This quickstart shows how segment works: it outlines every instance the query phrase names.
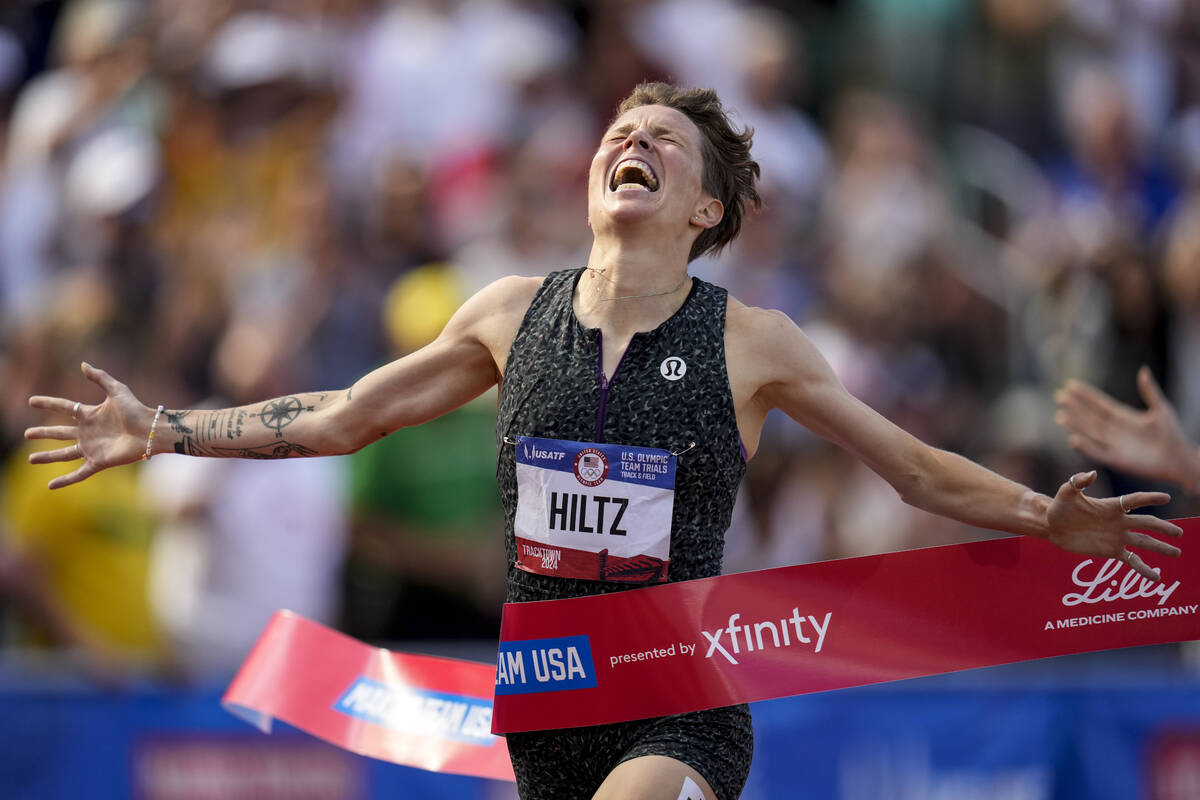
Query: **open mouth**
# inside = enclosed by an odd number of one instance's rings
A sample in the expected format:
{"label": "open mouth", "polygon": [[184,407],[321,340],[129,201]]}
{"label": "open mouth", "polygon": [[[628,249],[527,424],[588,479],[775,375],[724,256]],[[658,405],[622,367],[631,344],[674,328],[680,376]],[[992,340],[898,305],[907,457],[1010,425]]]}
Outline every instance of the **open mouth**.
{"label": "open mouth", "polygon": [[610,183],[610,190],[637,189],[653,192],[659,189],[659,180],[649,164],[639,159],[628,159],[619,163],[613,173]]}

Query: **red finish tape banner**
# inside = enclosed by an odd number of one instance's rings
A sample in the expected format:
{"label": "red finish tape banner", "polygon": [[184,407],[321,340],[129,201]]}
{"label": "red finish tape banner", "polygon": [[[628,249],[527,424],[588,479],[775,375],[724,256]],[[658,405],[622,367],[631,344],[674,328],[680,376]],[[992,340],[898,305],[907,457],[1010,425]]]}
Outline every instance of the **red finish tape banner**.
{"label": "red finish tape banner", "polygon": [[510,781],[514,780],[506,742],[490,732],[495,671],[494,665],[392,652],[365,644],[285,610],[274,615],[222,698],[222,706],[269,734],[273,717],[355,753],[422,769]]}
{"label": "red finish tape banner", "polygon": [[[802,565],[643,588],[614,594],[505,605],[495,679],[494,733],[610,723],[1068,654],[1200,638],[1200,548],[1186,537],[1181,558],[1161,560],[1162,582],[1147,581],[1119,561],[1074,556],[1039,540],[1017,537]],[[1175,521],[1193,538],[1200,534],[1200,518]]]}

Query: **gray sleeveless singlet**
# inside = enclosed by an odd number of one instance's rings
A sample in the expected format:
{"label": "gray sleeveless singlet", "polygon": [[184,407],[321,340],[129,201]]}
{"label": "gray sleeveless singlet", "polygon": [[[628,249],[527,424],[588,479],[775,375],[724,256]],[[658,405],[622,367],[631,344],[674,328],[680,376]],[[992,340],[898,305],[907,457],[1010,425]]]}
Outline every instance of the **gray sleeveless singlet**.
{"label": "gray sleeveless singlet", "polygon": [[[582,327],[573,311],[572,295],[583,269],[551,273],[537,292],[513,342],[501,390],[497,424],[499,455],[497,474],[504,509],[509,602],[555,599],[635,588],[629,584],[567,579],[533,574],[515,568],[516,554],[513,524],[517,501],[514,448],[504,440],[527,436],[640,445],[678,453],[668,579],[675,582],[720,574],[724,538],[745,464],[725,362],[724,333],[727,292],[698,278],[680,310],[654,330],[635,334],[610,382],[602,375],[602,332]],[[706,777],[722,800],[738,797],[748,773],[753,740],[747,708],[739,706],[653,720],[507,736],[522,799],[590,797],[608,772],[624,760],[650,754],[665,755],[686,762]]]}

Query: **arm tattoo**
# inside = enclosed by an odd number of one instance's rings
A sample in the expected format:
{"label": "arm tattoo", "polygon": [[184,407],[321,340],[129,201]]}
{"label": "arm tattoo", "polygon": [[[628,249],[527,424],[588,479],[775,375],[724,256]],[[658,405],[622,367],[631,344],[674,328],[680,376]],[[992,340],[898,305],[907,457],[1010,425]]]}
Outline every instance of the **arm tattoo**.
{"label": "arm tattoo", "polygon": [[[267,401],[262,405],[199,411],[183,410],[167,412],[167,421],[180,438],[174,446],[175,453],[195,456],[264,459],[317,456],[321,454],[307,444],[285,440],[283,431],[305,412],[314,412],[328,395],[315,393],[296,396],[284,396]],[[248,436],[247,423],[256,418],[266,429],[275,433],[273,438],[263,442],[261,429],[253,428],[256,432]],[[299,438],[307,438],[309,434],[304,434]]]}
{"label": "arm tattoo", "polygon": [[166,420],[169,424],[172,430],[183,435],[191,435],[195,433],[193,429],[184,424],[186,417],[193,412],[189,410],[166,411]]}
{"label": "arm tattoo", "polygon": [[257,459],[258,460],[277,459],[295,457],[310,457],[318,455],[315,450],[296,443],[279,441],[245,447],[221,447],[203,444],[195,438],[186,435],[175,446],[175,453],[196,456]]}
{"label": "arm tattoo", "polygon": [[[246,411],[233,408],[214,411],[180,412],[177,426],[172,419],[172,428],[182,435],[182,439],[194,441],[198,444],[216,441],[222,438],[233,439],[242,435]],[[196,413],[194,428],[184,424],[185,419],[192,413]]]}
{"label": "arm tattoo", "polygon": [[259,415],[264,426],[275,431],[276,438],[283,438],[282,429],[291,424],[304,411],[312,412],[316,408],[312,405],[304,406],[298,397],[288,396],[270,401],[264,405]]}

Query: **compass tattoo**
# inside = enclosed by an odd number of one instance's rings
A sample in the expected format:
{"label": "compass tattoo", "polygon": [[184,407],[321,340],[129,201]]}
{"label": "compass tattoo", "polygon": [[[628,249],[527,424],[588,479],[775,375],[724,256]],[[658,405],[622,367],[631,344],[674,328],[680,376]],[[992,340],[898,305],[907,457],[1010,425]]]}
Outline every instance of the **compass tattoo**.
{"label": "compass tattoo", "polygon": [[283,438],[282,429],[292,423],[302,411],[314,411],[315,407],[311,405],[305,407],[298,398],[293,396],[287,396],[270,401],[264,405],[258,416],[265,427],[275,431],[276,438]]}

